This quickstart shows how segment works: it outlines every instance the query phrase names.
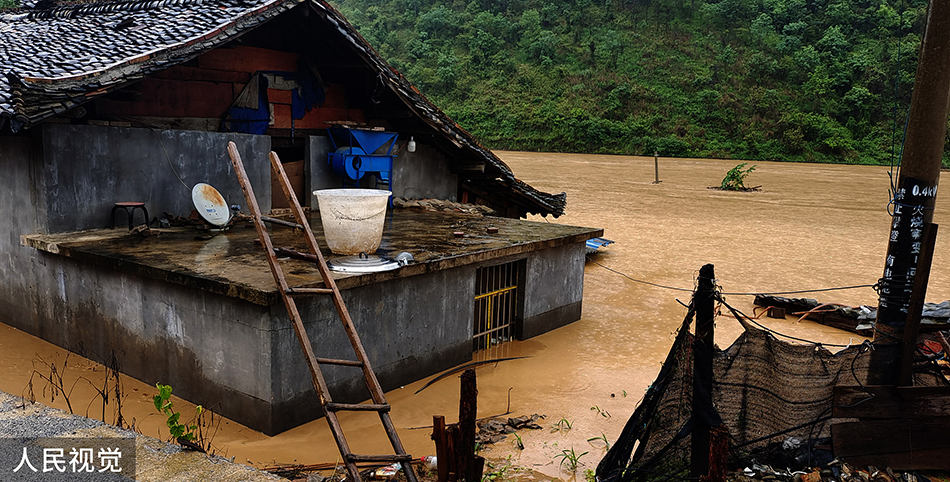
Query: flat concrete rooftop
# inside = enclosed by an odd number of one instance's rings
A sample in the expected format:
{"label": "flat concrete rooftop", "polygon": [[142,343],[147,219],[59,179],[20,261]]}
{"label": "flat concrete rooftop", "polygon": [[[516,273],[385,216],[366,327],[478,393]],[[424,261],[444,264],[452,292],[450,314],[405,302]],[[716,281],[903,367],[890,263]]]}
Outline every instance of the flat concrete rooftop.
{"label": "flat concrete rooftop", "polygon": [[[260,305],[269,306],[280,302],[280,296],[260,244],[254,242],[258,237],[252,223],[238,223],[227,230],[213,234],[195,227],[178,227],[151,230],[158,236],[130,235],[126,227],[55,234],[30,234],[21,236],[22,245],[102,266],[238,298]],[[403,251],[412,253],[415,263],[391,271],[363,274],[333,273],[339,288],[344,289],[471,264],[542,249],[583,242],[603,234],[603,229],[597,229],[456,212],[436,212],[397,208],[387,212],[382,242],[376,254],[389,257]],[[282,264],[288,283],[293,287],[322,287],[322,279],[315,263],[287,258]],[[268,229],[275,247],[288,247],[307,252],[305,236],[301,230],[269,224]],[[326,247],[318,212],[309,213],[311,227],[327,261],[336,257]],[[488,227],[498,227],[497,233],[489,234]],[[464,236],[456,237],[454,232],[463,232]]]}

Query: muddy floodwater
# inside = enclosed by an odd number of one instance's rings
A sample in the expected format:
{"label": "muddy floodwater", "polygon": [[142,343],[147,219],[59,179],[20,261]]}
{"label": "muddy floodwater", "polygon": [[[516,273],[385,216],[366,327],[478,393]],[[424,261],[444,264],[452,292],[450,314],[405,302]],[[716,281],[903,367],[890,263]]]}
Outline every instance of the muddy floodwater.
{"label": "muddy floodwater", "polygon": [[[531,340],[512,342],[476,357],[529,357],[477,368],[479,416],[542,414],[545,429],[520,433],[525,450],[515,448],[513,436],[482,452],[499,466],[509,461],[554,478],[570,479],[574,475],[560,470],[558,454],[569,449],[580,455],[577,478],[599,461],[605,450],[603,439],[613,442],[657,372],[686,310],[677,300],[687,304],[697,271],[704,263],[712,263],[728,303],[751,314],[753,297],[740,293],[779,292],[874,284],[882,274],[890,218],[887,213],[888,167],[757,162],[745,184],[762,187],[756,192],[725,192],[712,189],[738,161],[659,158],[659,183],[654,183],[654,158],[597,155],[498,152],[518,178],[545,192],[567,191],[567,214],[550,222],[605,228],[605,237],[614,241],[586,265],[582,320]],[[340,459],[324,420],[320,419],[271,438],[224,419],[213,441],[218,452],[258,467],[281,463],[315,464]],[[428,427],[437,413],[454,422],[458,411],[458,378],[453,375],[415,394],[429,378],[388,393],[393,419],[409,452],[417,456],[435,454]],[[0,324],[0,390],[24,395],[37,354],[62,366],[64,351]],[[144,434],[167,438],[163,420],[150,404],[155,388],[125,377],[123,412]],[[386,438],[371,414],[346,413],[341,419],[352,449],[359,454],[387,452]],[[785,320],[763,319],[763,323],[781,333],[837,345],[861,341],[851,334],[790,317]],[[927,301],[950,300],[950,253],[946,233],[939,234]],[[876,295],[870,287],[798,295],[829,302],[876,305]],[[80,377],[97,380],[103,368],[73,355],[65,365],[68,384]],[[70,401],[75,412],[98,417],[102,407],[89,401],[92,389],[80,380]],[[717,318],[717,344],[725,347],[739,334],[738,324],[730,317]],[[934,222],[942,225],[950,212],[947,195],[938,194]],[[550,428],[563,419],[572,429],[552,432]],[[43,402],[42,382],[34,379],[34,391]],[[187,415],[193,406],[179,400],[177,408]],[[65,409],[62,396],[51,404]]]}

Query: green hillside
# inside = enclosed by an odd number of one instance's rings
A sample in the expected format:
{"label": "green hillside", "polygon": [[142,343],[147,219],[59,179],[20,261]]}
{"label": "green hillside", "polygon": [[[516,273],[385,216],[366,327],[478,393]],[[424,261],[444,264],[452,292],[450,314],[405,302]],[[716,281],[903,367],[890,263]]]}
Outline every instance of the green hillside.
{"label": "green hillside", "polygon": [[438,2],[431,0],[337,0],[336,5],[379,52],[443,110],[491,148],[548,151],[678,156],[850,163],[887,163],[899,146],[912,89],[926,4],[923,0],[689,0],[483,0]]}

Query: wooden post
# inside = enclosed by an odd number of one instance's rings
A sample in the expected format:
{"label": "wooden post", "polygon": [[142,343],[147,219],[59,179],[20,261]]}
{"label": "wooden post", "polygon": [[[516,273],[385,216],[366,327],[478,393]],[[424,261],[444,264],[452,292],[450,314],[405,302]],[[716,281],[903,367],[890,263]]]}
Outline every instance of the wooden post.
{"label": "wooden post", "polygon": [[446,451],[448,462],[447,467],[448,473],[447,477],[450,482],[456,482],[459,478],[457,448],[459,446],[458,441],[458,423],[446,426]]}
{"label": "wooden post", "polygon": [[931,0],[926,18],[925,34],[921,47],[908,121],[899,175],[891,206],[893,214],[884,271],[879,290],[879,305],[875,338],[892,343],[899,342],[909,311],[909,305],[919,260],[923,226],[932,222],[950,103],[950,0]]}
{"label": "wooden post", "polygon": [[436,414],[433,418],[433,432],[432,437],[435,442],[436,448],[438,482],[449,482],[449,462],[450,458],[447,449],[447,442],[445,420],[444,416]]}
{"label": "wooden post", "polygon": [[658,152],[655,151],[654,155],[655,171],[655,179],[654,184],[656,184],[660,182],[658,172]]}
{"label": "wooden post", "polygon": [[475,471],[475,440],[477,401],[476,375],[474,368],[469,368],[460,375],[461,383],[458,431],[459,443],[456,447],[457,457],[458,479],[467,482],[479,482],[474,479]]}
{"label": "wooden post", "polygon": [[729,450],[729,433],[725,426],[721,425],[711,429],[710,456],[708,474],[702,479],[706,482],[725,482],[727,474]]}
{"label": "wooden post", "polygon": [[694,347],[694,376],[692,401],[693,429],[691,436],[691,477],[706,477],[709,472],[710,450],[710,433],[711,425],[706,416],[714,411],[711,400],[713,375],[712,361],[714,341],[715,277],[713,264],[706,264],[700,269],[697,288],[693,297],[696,316]]}

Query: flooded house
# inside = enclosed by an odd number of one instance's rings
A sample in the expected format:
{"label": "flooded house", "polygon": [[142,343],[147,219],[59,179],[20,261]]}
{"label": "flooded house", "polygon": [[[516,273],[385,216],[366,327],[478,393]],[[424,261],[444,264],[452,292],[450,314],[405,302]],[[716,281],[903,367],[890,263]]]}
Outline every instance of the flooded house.
{"label": "flooded house", "polygon": [[[381,58],[330,4],[312,0],[131,0],[36,4],[0,13],[0,165],[6,234],[0,238],[1,322],[100,361],[114,354],[123,372],[144,381],[173,385],[176,394],[270,435],[321,416],[304,360],[254,229],[238,221],[214,233],[205,225],[167,226],[163,220],[188,218],[195,208],[192,187],[203,182],[215,187],[234,214],[248,209],[227,154],[228,142],[237,144],[261,209],[276,216],[287,201],[273,182],[268,153],[276,152],[290,176],[300,203],[317,211],[313,190],[354,186],[385,189],[402,199],[443,199],[450,210],[395,208],[388,210],[379,254],[410,253],[415,261],[394,270],[334,273],[383,388],[391,389],[471,360],[475,351],[515,338],[526,339],[577,320],[581,313],[585,243],[603,230],[522,220],[527,214],[561,215],[566,195],[543,193],[520,181],[499,158],[451,120]],[[342,358],[350,348],[330,300],[316,298],[300,302],[302,318],[318,356]],[[367,397],[360,375],[333,367],[324,374],[337,399],[356,402]],[[295,286],[319,286],[322,280],[311,262],[285,260],[288,281]],[[292,228],[270,225],[275,244],[303,248],[301,235]],[[358,147],[367,166],[364,174],[353,158],[335,165],[330,154]],[[471,213],[474,205],[489,207],[493,214]],[[315,212],[311,223],[318,238],[323,235]],[[145,222],[151,229],[130,229]]]}

